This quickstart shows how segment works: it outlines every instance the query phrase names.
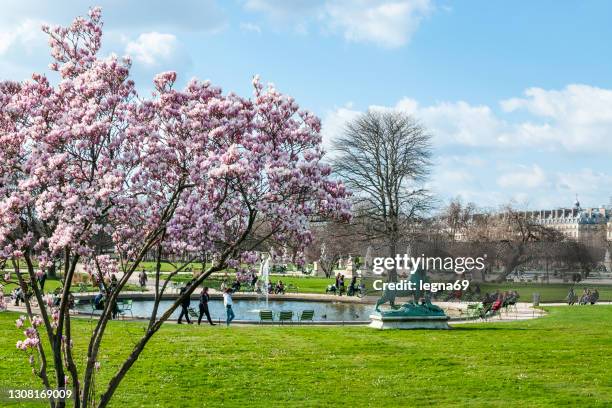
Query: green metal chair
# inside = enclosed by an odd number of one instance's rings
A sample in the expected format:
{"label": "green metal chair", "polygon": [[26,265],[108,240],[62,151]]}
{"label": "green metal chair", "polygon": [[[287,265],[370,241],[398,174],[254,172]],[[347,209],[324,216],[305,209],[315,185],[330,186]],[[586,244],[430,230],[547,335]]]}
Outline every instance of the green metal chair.
{"label": "green metal chair", "polygon": [[119,314],[123,317],[129,312],[132,318],[133,318],[133,314],[132,310],[133,300],[131,299],[124,299],[126,300],[122,300],[119,304],[118,309]]}
{"label": "green metal chair", "polygon": [[279,314],[279,321],[282,325],[285,322],[291,322],[293,318],[293,311],[281,311]]}
{"label": "green metal chair", "polygon": [[199,318],[199,314],[197,313],[193,307],[189,307],[188,310],[189,316],[194,319],[198,319]]}
{"label": "green metal chair", "polygon": [[467,307],[466,314],[468,318],[479,318],[483,309],[482,303],[476,303],[472,304],[469,304]]}
{"label": "green metal chair", "polygon": [[267,322],[272,322],[274,321],[273,314],[272,310],[260,310],[259,313],[260,319],[260,323]]}
{"label": "green metal chair", "polygon": [[307,321],[313,321],[314,314],[314,310],[305,310],[300,314],[299,319],[300,322]]}

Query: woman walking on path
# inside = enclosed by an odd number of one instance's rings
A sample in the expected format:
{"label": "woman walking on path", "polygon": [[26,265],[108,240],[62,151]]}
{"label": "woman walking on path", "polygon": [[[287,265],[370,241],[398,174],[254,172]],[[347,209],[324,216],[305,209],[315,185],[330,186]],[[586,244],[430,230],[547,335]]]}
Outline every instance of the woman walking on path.
{"label": "woman walking on path", "polygon": [[227,288],[223,294],[224,306],[225,304],[227,314],[227,318],[226,323],[228,328],[231,322],[235,317],[235,315],[232,308],[233,303],[231,293],[232,295],[232,291],[231,288]]}
{"label": "woman walking on path", "polygon": [[208,287],[204,287],[201,293],[200,297],[199,306],[199,310],[198,325],[200,325],[203,315],[205,315],[210,325],[216,325],[212,321],[208,307],[208,303],[210,298],[208,292]]}

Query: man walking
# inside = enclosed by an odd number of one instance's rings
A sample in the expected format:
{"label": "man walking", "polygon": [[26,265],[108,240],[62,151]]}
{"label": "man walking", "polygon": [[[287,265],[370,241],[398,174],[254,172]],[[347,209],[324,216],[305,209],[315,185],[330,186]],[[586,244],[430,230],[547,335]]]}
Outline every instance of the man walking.
{"label": "man walking", "polygon": [[199,310],[198,325],[200,325],[203,315],[205,315],[210,325],[216,325],[212,321],[209,310],[208,305],[209,300],[208,287],[204,287],[201,293],[199,303]]}
{"label": "man walking", "polygon": [[[182,320],[183,316],[184,316],[188,324],[192,324],[189,317],[190,296],[188,296],[182,301],[181,306],[181,312],[178,319],[178,324],[182,324]],[[185,293],[192,282],[190,280],[185,286],[181,288],[180,293],[181,295]]]}

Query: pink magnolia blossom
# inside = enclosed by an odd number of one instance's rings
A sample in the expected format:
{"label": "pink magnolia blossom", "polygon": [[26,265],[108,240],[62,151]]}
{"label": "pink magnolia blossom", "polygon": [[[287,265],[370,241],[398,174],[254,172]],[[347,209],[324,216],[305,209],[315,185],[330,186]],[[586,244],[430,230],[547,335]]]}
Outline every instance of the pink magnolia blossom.
{"label": "pink magnolia blossom", "polygon": [[[158,245],[166,256],[181,256],[205,253],[213,258],[216,268],[235,267],[258,260],[253,252],[259,245],[285,246],[289,241],[299,251],[312,241],[311,220],[350,218],[349,193],[341,182],[333,178],[321,145],[321,121],[312,113],[302,110],[294,99],[254,77],[252,97],[244,97],[223,90],[207,81],[192,80],[182,89],[176,89],[177,74],[169,70],[154,77],[155,92],[151,98],[138,98],[130,76],[131,60],[99,56],[102,34],[101,9],[92,7],[88,16],[76,18],[68,27],[42,27],[49,38],[52,60],[49,68],[59,74],[59,80],[50,82],[44,74],[34,74],[29,80],[0,82],[0,259],[31,257],[42,270],[67,259],[68,265],[85,264],[87,273],[104,275],[133,272],[144,255]],[[40,321],[36,317],[17,346],[21,350],[38,347]],[[52,331],[57,331],[62,316],[47,296]],[[26,318],[15,322],[21,329]]]}

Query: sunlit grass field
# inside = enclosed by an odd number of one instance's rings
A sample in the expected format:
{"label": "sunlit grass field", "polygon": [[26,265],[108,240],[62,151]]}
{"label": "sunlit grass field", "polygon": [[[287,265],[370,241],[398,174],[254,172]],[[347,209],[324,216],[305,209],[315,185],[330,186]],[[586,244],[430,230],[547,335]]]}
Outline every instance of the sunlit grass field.
{"label": "sunlit grass field", "polygon": [[[565,406],[612,407],[612,305],[547,308],[549,315],[541,319],[508,323],[493,323],[460,326],[448,331],[378,331],[364,327],[275,327],[263,326],[223,327],[166,325],[150,344],[119,389],[112,407],[281,406],[285,407],[324,406],[427,406],[514,407]],[[24,354],[15,350],[15,343],[22,335],[14,326],[15,313],[0,313],[0,388],[40,388],[39,382],[32,376]],[[113,321],[109,326],[101,358],[102,368],[98,377],[98,390],[107,381],[143,329],[142,323]],[[81,365],[86,347],[83,336],[90,330],[91,322],[74,319],[72,328],[77,335],[75,350]],[[42,403],[25,403],[19,406],[36,407]]]}

